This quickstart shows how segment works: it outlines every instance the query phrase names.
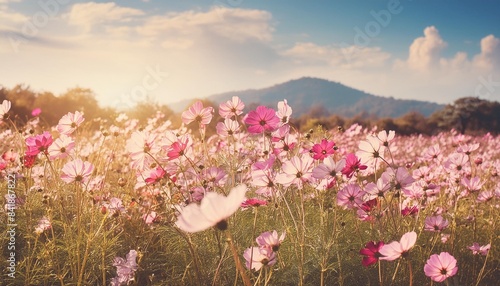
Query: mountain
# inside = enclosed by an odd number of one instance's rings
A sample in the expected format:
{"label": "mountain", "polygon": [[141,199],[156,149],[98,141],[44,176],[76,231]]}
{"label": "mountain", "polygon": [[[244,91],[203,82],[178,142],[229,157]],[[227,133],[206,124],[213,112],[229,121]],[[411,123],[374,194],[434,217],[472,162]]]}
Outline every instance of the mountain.
{"label": "mountain", "polygon": [[[412,111],[416,111],[427,116],[438,110],[442,109],[444,105],[424,101],[395,99],[391,97],[376,96],[344,85],[339,83],[322,79],[309,77],[304,77],[261,89],[251,89],[243,91],[236,91],[213,95],[206,98],[217,105],[228,100],[233,96],[237,96],[244,102],[246,106],[265,105],[271,107],[276,108],[278,102],[286,99],[289,105],[293,110],[293,116],[296,117],[308,112],[313,106],[316,110],[325,110],[332,114],[348,117],[363,113],[380,117],[398,117]],[[170,106],[175,111],[182,111],[186,109],[191,100],[178,103]]]}

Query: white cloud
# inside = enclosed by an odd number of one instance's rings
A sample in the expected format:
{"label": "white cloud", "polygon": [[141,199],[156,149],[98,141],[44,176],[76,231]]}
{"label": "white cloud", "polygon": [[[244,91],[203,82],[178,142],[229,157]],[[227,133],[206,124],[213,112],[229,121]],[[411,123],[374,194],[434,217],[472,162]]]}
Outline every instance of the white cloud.
{"label": "white cloud", "polygon": [[282,54],[292,59],[297,64],[311,65],[312,64],[325,64],[339,68],[353,68],[357,69],[364,68],[383,67],[391,55],[385,52],[384,52],[378,47],[369,47],[351,46],[345,47],[325,46],[321,46],[311,42],[300,42],[295,44],[292,48],[285,50]]}
{"label": "white cloud", "polygon": [[475,56],[473,60],[475,66],[488,70],[496,69],[500,70],[500,40],[493,35],[488,35],[481,40],[481,53]]}
{"label": "white cloud", "polygon": [[136,9],[126,7],[122,7],[113,2],[103,3],[90,2],[86,3],[78,3],[73,5],[70,12],[69,11],[68,20],[69,24],[78,25],[84,27],[86,32],[90,31],[93,26],[98,24],[122,22],[129,22],[137,16],[141,16],[145,14],[143,11]]}
{"label": "white cloud", "polygon": [[441,50],[445,48],[447,44],[441,37],[438,30],[433,26],[431,26],[424,29],[424,37],[420,37],[414,40],[409,49],[409,56],[407,61],[409,66],[416,69],[421,70],[425,70],[429,68],[434,66],[439,63],[440,54]]}

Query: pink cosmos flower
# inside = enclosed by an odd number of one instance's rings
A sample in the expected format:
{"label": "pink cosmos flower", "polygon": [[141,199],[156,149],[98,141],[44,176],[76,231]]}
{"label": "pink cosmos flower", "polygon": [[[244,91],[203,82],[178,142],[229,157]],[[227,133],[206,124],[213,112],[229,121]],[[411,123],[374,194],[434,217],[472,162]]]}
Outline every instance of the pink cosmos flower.
{"label": "pink cosmos flower", "polygon": [[75,146],[75,142],[73,138],[65,135],[62,135],[54,141],[53,144],[50,145],[48,149],[49,158],[52,160],[57,159],[63,159],[65,158],[71,153]]}
{"label": "pink cosmos flower", "polygon": [[273,196],[275,194],[276,186],[274,182],[276,181],[275,176],[276,178],[276,173],[271,169],[264,170],[253,170],[251,173],[252,179],[251,183],[255,186],[259,187],[255,192],[260,195],[264,196],[269,197]]}
{"label": "pink cosmos flower", "polygon": [[493,200],[494,195],[493,191],[483,191],[479,193],[476,200],[483,203],[491,200],[492,198]]}
{"label": "pink cosmos flower", "polygon": [[322,139],[321,143],[318,143],[314,144],[311,150],[313,153],[313,159],[320,160],[322,160],[328,157],[333,154],[336,150],[335,142],[324,139]]}
{"label": "pink cosmos flower", "polygon": [[469,179],[465,177],[461,180],[462,185],[463,185],[471,192],[475,192],[481,190],[481,189],[483,185],[485,183],[480,181],[482,180],[478,177],[474,177],[470,179]]}
{"label": "pink cosmos flower", "polygon": [[373,241],[369,241],[365,246],[365,248],[361,249],[359,253],[364,256],[362,260],[362,265],[366,267],[377,263],[380,257],[382,256],[379,251],[384,245],[384,241],[380,241],[376,243]]}
{"label": "pink cosmos flower", "polygon": [[117,216],[121,213],[125,213],[126,211],[122,201],[120,198],[118,198],[114,197],[110,199],[109,202],[104,203],[103,206],[107,211],[109,211],[112,216]]}
{"label": "pink cosmos flower", "polygon": [[35,117],[40,115],[42,112],[41,108],[36,108],[34,109],[33,109],[31,113],[33,117],[34,116]]}
{"label": "pink cosmos flower", "polygon": [[187,125],[194,121],[198,122],[203,128],[205,125],[209,124],[212,119],[213,115],[213,111],[214,111],[212,107],[208,107],[204,108],[202,103],[201,101],[197,101],[187,110],[182,113],[182,119],[183,123]]}
{"label": "pink cosmos flower", "polygon": [[365,188],[366,196],[367,199],[381,198],[385,197],[386,192],[390,190],[391,186],[389,181],[387,181],[387,178],[381,177],[377,180],[376,184],[371,182],[367,184],[366,184]]}
{"label": "pink cosmos flower", "polygon": [[436,232],[441,231],[446,228],[448,227],[448,220],[444,219],[441,215],[436,215],[438,216],[430,216],[425,219],[425,225],[424,229],[428,231]]}
{"label": "pink cosmos flower", "polygon": [[189,136],[183,136],[179,138],[178,137],[178,141],[174,142],[170,147],[167,153],[167,158],[168,156],[169,160],[173,160],[178,158],[182,156],[188,156],[192,148],[192,144],[191,139]]}
{"label": "pink cosmos flower", "polygon": [[134,250],[130,250],[125,259],[121,257],[115,257],[113,263],[116,268],[117,276],[111,279],[111,285],[114,286],[128,285],[132,281],[134,280],[134,275],[138,268],[138,266],[136,262],[136,258],[138,253]]}
{"label": "pink cosmos flower", "polygon": [[359,170],[363,170],[368,169],[366,165],[361,164],[361,159],[358,159],[358,158],[355,154],[351,153],[346,156],[345,161],[345,165],[343,169],[342,170],[342,174],[346,175],[349,179],[350,178],[354,175],[353,174]]}
{"label": "pink cosmos flower", "polygon": [[60,119],[58,124],[56,128],[59,133],[66,135],[70,135],[82,124],[84,120],[83,113],[77,111],[74,113],[69,112]]}
{"label": "pink cosmos flower", "polygon": [[354,209],[360,207],[363,203],[363,197],[365,193],[364,192],[357,184],[349,184],[337,193],[337,204],[345,209]]}
{"label": "pink cosmos flower", "polygon": [[41,152],[47,155],[49,146],[53,143],[53,139],[51,134],[47,131],[44,131],[44,133],[39,135],[29,137],[25,140],[27,147],[26,155],[31,156],[35,156]]}
{"label": "pink cosmos flower", "polygon": [[147,177],[144,181],[148,184],[154,184],[158,183],[165,177],[166,173],[164,169],[158,166],[155,169],[149,170]]}
{"label": "pink cosmos flower", "polygon": [[268,231],[268,232],[261,233],[256,239],[257,244],[262,248],[268,248],[272,251],[275,252],[279,250],[281,244],[285,238],[286,234],[284,231],[279,237],[276,230],[271,231],[273,232]]}
{"label": "pink cosmos flower", "polygon": [[441,252],[439,255],[435,254],[431,255],[424,267],[424,271],[426,276],[430,277],[432,281],[438,282],[442,282],[448,278],[455,275],[458,270],[457,264],[457,260],[447,252]]}
{"label": "pink cosmos flower", "polygon": [[89,162],[85,161],[85,162],[78,158],[78,159],[69,162],[64,165],[62,169],[62,173],[61,178],[64,182],[69,183],[76,182],[87,183],[95,167]]}
{"label": "pink cosmos flower", "polygon": [[153,156],[161,150],[159,146],[157,136],[155,133],[151,133],[144,131],[134,131],[126,143],[126,150],[129,152],[131,160],[131,166],[136,169],[143,170],[147,166],[154,161],[149,154],[153,155]]}
{"label": "pink cosmos flower", "polygon": [[280,120],[278,116],[276,115],[276,111],[271,108],[264,106],[259,106],[254,110],[250,111],[244,121],[248,126],[248,132],[254,134],[259,134],[267,131],[271,132],[275,130],[279,127]]}
{"label": "pink cosmos flower", "polygon": [[272,265],[276,264],[276,254],[271,250],[267,248],[251,247],[244,251],[243,255],[246,261],[246,267],[249,269],[253,269],[258,272],[263,266]]}
{"label": "pink cosmos flower", "polygon": [[159,217],[158,214],[154,211],[151,212],[143,215],[142,218],[147,225],[151,225],[153,223],[158,220]]}
{"label": "pink cosmos flower", "polygon": [[476,242],[474,242],[472,246],[468,247],[468,249],[472,250],[473,255],[480,254],[484,256],[486,256],[488,253],[491,247],[491,245],[489,244],[482,246],[481,246]]}
{"label": "pink cosmos flower", "polygon": [[405,257],[408,253],[410,249],[414,246],[416,242],[417,236],[416,232],[412,231],[404,234],[399,242],[398,241],[394,241],[388,244],[386,244],[378,251],[384,256],[380,257],[380,261],[381,260],[393,261],[401,257]]}
{"label": "pink cosmos flower", "polygon": [[235,135],[236,133],[240,128],[240,126],[238,122],[234,120],[227,118],[222,122],[217,123],[216,127],[217,133],[220,137],[225,138]]}
{"label": "pink cosmos flower", "polygon": [[302,188],[304,182],[308,182],[312,176],[312,169],[313,159],[309,156],[301,156],[303,157],[293,156],[290,160],[283,163],[282,168],[283,172],[278,174],[276,177],[276,182],[288,186],[295,184],[300,188]]}
{"label": "pink cosmos flower", "polygon": [[226,219],[232,215],[241,205],[244,200],[247,189],[246,185],[242,184],[234,188],[233,188],[227,197],[214,192],[208,192],[202,200],[200,204],[192,203],[180,209],[180,213],[175,224],[179,228],[184,231],[192,233],[202,231],[214,226],[222,230],[227,229],[227,223]]}
{"label": "pink cosmos flower", "polygon": [[11,109],[11,102],[7,100],[3,100],[2,104],[0,106],[0,120],[3,119],[5,119],[7,116],[8,111]]}
{"label": "pink cosmos flower", "polygon": [[291,115],[292,113],[292,108],[287,104],[287,100],[285,99],[282,101],[278,102],[277,108],[278,106],[278,110],[276,113],[277,117],[280,119],[280,123],[283,125],[288,123]]}
{"label": "pink cosmos flower", "polygon": [[345,159],[341,159],[339,162],[335,162],[332,157],[328,157],[323,160],[323,162],[313,169],[312,174],[313,177],[317,179],[332,178],[336,178],[336,176],[340,174],[343,169],[345,165]]}
{"label": "pink cosmos flower", "polygon": [[221,117],[226,118],[232,118],[230,117],[241,115],[245,106],[244,104],[239,97],[235,96],[233,96],[231,100],[228,100],[227,102],[219,104],[219,113]]}
{"label": "pink cosmos flower", "polygon": [[36,234],[40,234],[44,232],[46,230],[51,229],[51,224],[50,220],[46,217],[44,216],[38,221],[38,225],[35,228],[35,232]]}

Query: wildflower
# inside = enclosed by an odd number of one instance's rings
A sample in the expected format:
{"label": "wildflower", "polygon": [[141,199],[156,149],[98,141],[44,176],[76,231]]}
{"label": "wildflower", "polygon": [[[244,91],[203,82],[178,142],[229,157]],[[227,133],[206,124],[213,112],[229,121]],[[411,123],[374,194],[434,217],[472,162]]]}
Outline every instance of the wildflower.
{"label": "wildflower", "polygon": [[313,177],[317,179],[332,178],[336,178],[337,175],[341,174],[341,170],[345,167],[345,161],[346,160],[342,159],[338,162],[335,162],[332,157],[328,157],[323,160],[323,162],[313,169],[312,174]]}
{"label": "wildflower", "polygon": [[281,244],[285,238],[286,234],[284,231],[278,238],[278,234],[276,230],[271,231],[273,232],[268,231],[263,233],[259,235],[256,239],[257,244],[262,248],[269,248],[270,250],[275,252],[279,250]]}
{"label": "wildflower", "polygon": [[121,257],[115,257],[112,265],[116,267],[117,277],[114,277],[111,281],[111,285],[114,286],[127,285],[134,280],[135,271],[139,268],[136,262],[137,252],[136,250],[130,250],[125,259]]}
{"label": "wildflower", "polygon": [[122,200],[118,198],[114,197],[110,199],[108,203],[104,203],[103,206],[106,210],[109,210],[112,216],[117,216],[121,213],[125,213],[126,211],[123,204]]}
{"label": "wildflower", "polygon": [[494,195],[493,191],[483,191],[478,194],[477,199],[478,202],[486,202],[491,200],[492,198],[493,200]]}
{"label": "wildflower", "polygon": [[78,158],[78,159],[71,161],[67,163],[63,166],[62,171],[61,179],[66,183],[79,182],[86,183],[89,179],[95,167],[89,162],[85,161],[85,162]]}
{"label": "wildflower", "polygon": [[147,225],[151,225],[153,223],[159,218],[158,214],[154,211],[151,212],[143,215],[142,218]]}
{"label": "wildflower", "polygon": [[360,159],[360,161],[364,164],[370,164],[374,161],[376,163],[379,158],[382,158],[382,153],[383,149],[381,149],[380,141],[377,137],[369,135],[365,140],[360,141],[360,142],[358,146],[359,150],[356,154]]}
{"label": "wildflower", "polygon": [[436,215],[438,216],[430,216],[425,219],[425,225],[424,229],[428,231],[436,232],[441,231],[446,228],[448,227],[448,220],[444,219],[441,215]]}
{"label": "wildflower", "polygon": [[313,159],[320,160],[322,160],[328,157],[334,153],[336,149],[334,141],[329,141],[325,139],[322,139],[321,143],[314,144],[311,150],[313,153]]}
{"label": "wildflower", "polygon": [[191,137],[187,136],[183,136],[179,138],[178,137],[178,141],[174,142],[170,147],[167,153],[167,158],[168,156],[169,160],[173,160],[178,158],[182,156],[188,156],[188,152],[190,152],[192,147]]}
{"label": "wildflower", "polygon": [[3,100],[2,104],[0,106],[0,119],[6,119],[8,111],[11,109],[11,102],[7,100]]}
{"label": "wildflower", "polygon": [[217,123],[216,127],[217,133],[220,137],[225,138],[232,136],[240,129],[240,126],[238,122],[234,120],[227,118],[222,122]]}
{"label": "wildflower", "polygon": [[166,173],[164,169],[158,166],[155,169],[149,170],[147,178],[145,180],[146,183],[149,184],[154,184],[158,183],[165,177]]}
{"label": "wildflower", "polygon": [[35,117],[39,116],[42,112],[41,108],[36,108],[32,110],[31,115]]}
{"label": "wildflower", "polygon": [[481,246],[476,242],[474,242],[472,246],[468,247],[468,249],[472,250],[473,255],[480,254],[484,256],[486,256],[488,253],[491,247],[491,245],[489,244],[482,246]]}
{"label": "wildflower", "polygon": [[469,179],[465,177],[461,180],[462,185],[463,185],[469,190],[467,191],[474,192],[479,191],[482,187],[484,183],[483,181],[482,183],[479,177],[474,177],[470,179]]}
{"label": "wildflower", "polygon": [[349,178],[351,178],[356,171],[360,170],[364,170],[368,167],[366,165],[362,165],[360,160],[355,154],[351,153],[346,156],[345,161],[345,165],[341,172]]}
{"label": "wildflower", "polygon": [[233,188],[227,197],[214,192],[208,192],[202,200],[200,204],[192,203],[181,209],[175,225],[184,231],[192,233],[202,231],[214,226],[222,230],[227,229],[227,223],[226,219],[234,213],[241,205],[245,198],[245,194],[247,189],[246,185],[242,184],[234,188]]}
{"label": "wildflower", "polygon": [[132,161],[131,166],[140,170],[144,169],[144,167],[149,165],[154,160],[148,154],[154,155],[162,149],[158,145],[157,135],[144,131],[136,131],[132,133],[131,138],[127,140],[126,145],[126,150],[129,152],[131,160]]}
{"label": "wildflower", "polygon": [[383,146],[388,147],[390,142],[394,139],[395,135],[395,131],[391,130],[388,132],[385,130],[381,130],[377,135],[377,137],[381,142]]}
{"label": "wildflower", "polygon": [[48,149],[49,158],[52,160],[57,159],[62,159],[67,157],[75,147],[75,143],[74,139],[70,137],[65,135],[62,135],[54,141],[53,144],[50,145]]}
{"label": "wildflower", "polygon": [[312,169],[313,159],[308,156],[299,157],[294,155],[290,160],[283,163],[282,168],[283,172],[278,174],[276,177],[276,182],[288,186],[295,184],[300,188],[302,187],[304,182],[306,182],[310,180],[312,176]]}
{"label": "wildflower", "polygon": [[242,202],[241,207],[244,209],[251,207],[256,207],[263,206],[267,205],[267,201],[256,198],[251,198]]}
{"label": "wildflower", "polygon": [[245,105],[244,104],[239,97],[233,95],[232,99],[220,104],[219,107],[219,113],[221,117],[226,118],[232,118],[230,117],[236,116],[235,117],[242,114]]}
{"label": "wildflower", "polygon": [[182,119],[183,123],[187,125],[194,121],[198,122],[201,127],[203,127],[208,124],[209,124],[212,119],[213,115],[213,109],[212,107],[208,107],[204,108],[202,103],[201,101],[197,101],[187,110],[182,113]]}
{"label": "wildflower", "polygon": [[377,180],[376,184],[371,182],[367,184],[366,183],[365,190],[367,198],[368,199],[373,199],[379,197],[379,198],[383,198],[384,197],[386,192],[390,190],[390,182],[387,181],[386,178],[382,177]]}
{"label": "wildflower", "polygon": [[337,204],[345,209],[349,208],[351,209],[356,208],[362,205],[363,204],[363,200],[364,192],[357,184],[349,184],[337,193]]}
{"label": "wildflower", "polygon": [[26,155],[33,156],[35,156],[41,152],[47,155],[49,146],[53,143],[53,139],[51,134],[47,131],[44,131],[44,133],[39,135],[33,136],[26,138],[25,142],[27,146],[27,148]]}
{"label": "wildflower", "polygon": [[244,251],[243,255],[246,261],[246,267],[249,269],[253,269],[259,271],[263,266],[272,265],[276,264],[276,256],[274,252],[267,248],[251,247]]}
{"label": "wildflower", "polygon": [[250,111],[244,121],[248,126],[248,132],[254,134],[258,134],[262,133],[266,131],[271,132],[275,130],[279,127],[280,120],[273,109],[269,108],[265,106],[259,106],[254,110]]}
{"label": "wildflower", "polygon": [[36,234],[40,234],[47,230],[51,228],[51,224],[50,220],[46,217],[44,216],[38,221],[38,225],[35,228],[35,232]]}
{"label": "wildflower", "polygon": [[277,180],[275,179],[276,175],[277,174],[270,169],[267,170],[253,170],[251,173],[252,179],[251,184],[260,188],[255,191],[258,195],[262,195],[268,197],[272,196],[274,194],[276,186],[274,182]]}
{"label": "wildflower", "polygon": [[379,251],[384,245],[384,241],[380,241],[376,243],[373,241],[369,241],[365,246],[365,248],[361,249],[359,253],[364,256],[362,260],[362,265],[366,267],[370,266],[371,265],[376,264],[380,257],[382,256]]}
{"label": "wildflower", "polygon": [[58,124],[56,128],[59,133],[66,135],[70,135],[82,124],[84,120],[83,113],[77,111],[74,113],[69,112],[60,119]]}
{"label": "wildflower", "polygon": [[287,104],[287,100],[285,99],[282,101],[278,102],[278,110],[276,113],[276,114],[280,120],[281,124],[283,125],[288,123],[291,115],[292,113],[292,108]]}
{"label": "wildflower", "polygon": [[410,249],[414,246],[416,242],[417,236],[416,232],[412,231],[404,234],[399,242],[398,241],[394,241],[388,244],[385,244],[379,251],[383,256],[379,258],[382,260],[392,261],[402,257],[406,257]]}
{"label": "wildflower", "polygon": [[439,255],[435,254],[431,255],[424,267],[424,271],[426,276],[430,277],[432,281],[438,282],[442,282],[448,278],[455,275],[458,270],[457,264],[457,260],[447,252],[441,252]]}

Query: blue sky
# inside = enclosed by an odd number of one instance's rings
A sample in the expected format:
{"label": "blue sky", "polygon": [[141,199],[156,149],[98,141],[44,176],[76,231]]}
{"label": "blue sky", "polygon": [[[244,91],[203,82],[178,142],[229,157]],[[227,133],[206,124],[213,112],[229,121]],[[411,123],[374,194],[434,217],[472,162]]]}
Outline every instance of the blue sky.
{"label": "blue sky", "polygon": [[485,99],[500,101],[500,1],[427,1],[409,0],[363,1],[247,0],[171,1],[150,0],[98,1],[42,0],[36,5],[27,0],[0,0],[0,60],[2,64],[0,84],[9,88],[19,83],[26,83],[37,91],[51,91],[58,94],[74,86],[93,88],[101,104],[125,108],[149,97],[166,104],[188,98],[200,98],[219,92],[265,87],[303,76],[313,76],[335,81],[378,95],[448,103],[462,96],[478,96]]}

